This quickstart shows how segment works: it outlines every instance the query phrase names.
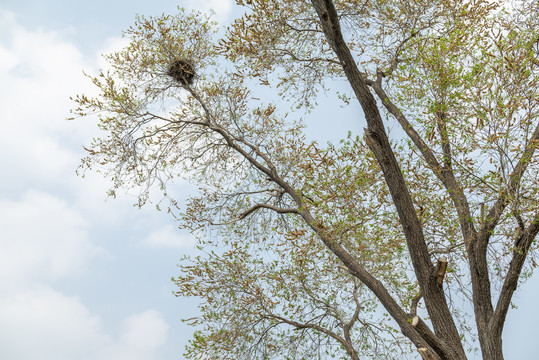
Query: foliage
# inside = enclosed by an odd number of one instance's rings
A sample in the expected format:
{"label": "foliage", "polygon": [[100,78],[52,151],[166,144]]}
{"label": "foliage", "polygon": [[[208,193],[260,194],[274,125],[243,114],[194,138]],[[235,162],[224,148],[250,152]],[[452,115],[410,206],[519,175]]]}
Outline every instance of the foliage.
{"label": "foliage", "polygon": [[[177,295],[202,298],[201,315],[188,321],[199,327],[185,355],[191,359],[413,358],[412,347],[428,359],[466,359],[466,350],[480,345],[483,359],[502,359],[501,334],[512,296],[520,279],[529,275],[536,262],[536,236],[539,231],[538,172],[539,112],[536,8],[528,4],[475,0],[396,1],[390,0],[236,1],[247,10],[218,37],[216,25],[203,15],[179,10],[178,14],[139,19],[125,34],[132,40],[127,48],[106,56],[111,68],[90,79],[102,92],[95,98],[77,95],[77,117],[97,113],[104,137],[93,140],[81,168],[97,168],[113,179],[112,195],[119,188],[139,187],[139,206],[145,204],[155,183],[163,190],[180,225],[198,234],[200,255],[182,260]],[[304,122],[291,119],[301,112],[313,117],[318,91],[332,91],[330,79],[346,78],[352,90],[340,96],[346,104],[358,99],[368,124],[363,137],[351,133],[337,145],[322,146],[304,139]],[[175,178],[187,178],[199,187],[199,194],[182,207],[168,192]],[[187,63],[195,81],[170,77],[171,66],[179,61]],[[403,129],[388,138],[386,127],[396,123]]]}

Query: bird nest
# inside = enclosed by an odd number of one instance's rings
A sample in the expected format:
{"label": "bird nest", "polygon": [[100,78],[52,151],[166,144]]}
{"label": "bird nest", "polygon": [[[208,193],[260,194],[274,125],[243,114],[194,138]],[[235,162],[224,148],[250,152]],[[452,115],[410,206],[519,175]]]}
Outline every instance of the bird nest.
{"label": "bird nest", "polygon": [[172,62],[169,66],[167,73],[170,76],[175,80],[182,85],[186,86],[188,85],[192,85],[195,75],[195,70],[192,62],[188,60],[177,59]]}

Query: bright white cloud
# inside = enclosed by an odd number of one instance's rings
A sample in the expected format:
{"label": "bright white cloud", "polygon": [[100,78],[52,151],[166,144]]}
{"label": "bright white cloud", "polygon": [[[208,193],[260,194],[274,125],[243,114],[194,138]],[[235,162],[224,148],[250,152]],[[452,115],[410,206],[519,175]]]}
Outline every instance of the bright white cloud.
{"label": "bright white cloud", "polygon": [[161,247],[168,247],[188,249],[192,249],[196,243],[195,238],[191,235],[180,233],[180,230],[176,228],[171,225],[167,225],[151,232],[148,236],[141,240],[140,244],[156,248]]}
{"label": "bright white cloud", "polygon": [[100,360],[124,359],[135,360],[152,360],[159,359],[159,350],[166,341],[169,327],[160,313],[154,310],[147,310],[141,313],[132,315],[123,320],[121,333],[115,336],[104,331],[101,319],[86,308],[79,298],[64,295],[45,286],[38,286],[30,290],[22,291],[6,296],[0,296],[0,359],[35,360],[55,360],[59,359]]}
{"label": "bright white cloud", "polygon": [[36,359],[82,359],[95,348],[104,348],[111,340],[101,332],[101,324],[99,318],[93,315],[83,306],[78,298],[65,296],[49,288],[40,286],[36,289],[16,293],[0,299],[0,358],[25,360]]}
{"label": "bright white cloud", "polygon": [[[0,77],[2,81],[0,88],[0,107],[2,111],[0,118],[0,163],[4,169],[12,169],[8,176],[0,177],[0,189],[22,188],[24,184],[31,186],[61,185],[66,190],[76,194],[80,198],[76,205],[85,204],[84,209],[90,217],[94,215],[108,221],[115,221],[123,214],[116,205],[113,211],[103,205],[106,191],[110,184],[95,176],[85,182],[74,175],[83,155],[82,144],[88,144],[92,137],[98,136],[99,132],[93,119],[66,120],[75,104],[68,98],[78,93],[95,94],[96,89],[82,72],[96,73],[98,68],[105,65],[101,56],[97,54],[91,61],[86,60],[76,46],[63,36],[72,31],[31,31],[21,26],[12,13],[0,9]],[[128,40],[114,37],[106,40],[99,54],[117,50],[123,47]],[[129,199],[121,205],[131,204],[135,200]]]}
{"label": "bright white cloud", "polygon": [[122,345],[144,351],[153,349],[163,345],[166,341],[167,332],[169,327],[159,312],[152,310],[148,310],[142,313],[130,316],[123,321],[123,328],[124,330],[120,340]]}
{"label": "bright white cloud", "polygon": [[91,259],[104,251],[90,242],[88,238],[86,222],[83,217],[77,210],[70,207],[67,202],[49,194],[29,189],[18,201],[6,200],[0,201],[0,227],[1,231],[0,252],[0,282],[16,282],[29,279],[52,280],[81,273]]}
{"label": "bright white cloud", "polygon": [[[92,95],[95,91],[91,82],[81,74],[83,69],[93,73],[105,64],[99,58],[85,59],[77,47],[66,39],[65,32],[44,30],[32,31],[21,26],[13,14],[0,9],[0,109],[0,163],[5,174],[0,180],[0,290],[0,359],[41,360],[57,359],[106,360],[118,359],[141,360],[160,359],[160,352],[165,346],[169,327],[158,310],[149,310],[129,316],[121,322],[121,330],[105,327],[99,314],[93,313],[78,296],[66,296],[49,285],[61,283],[56,281],[84,274],[86,281],[93,281],[89,271],[99,258],[117,252],[118,240],[113,245],[103,242],[108,251],[92,242],[89,229],[97,225],[115,225],[136,218],[131,205],[136,199],[127,197],[104,204],[106,184],[97,174],[84,181],[74,175],[82,152],[81,145],[97,134],[95,120],[65,121],[73,104],[68,97],[78,93]],[[101,53],[119,49],[125,44],[125,39],[112,38],[104,44]],[[169,236],[164,244],[178,242]],[[104,301],[108,301],[109,294],[103,294]]]}
{"label": "bright white cloud", "polygon": [[[78,90],[90,87],[81,70],[89,67],[84,61],[81,52],[72,44],[64,40],[61,33],[50,31],[28,31],[17,23],[14,15],[0,9],[0,76],[2,83],[0,90],[0,105],[3,113],[0,117],[0,162],[6,167],[18,170],[9,178],[16,182],[21,178],[38,177],[42,180],[61,178],[60,174],[74,168],[78,161],[78,154],[65,145],[71,142],[81,144],[79,140],[89,135],[87,131],[88,126],[76,126],[66,121],[68,110],[72,105],[69,97]],[[59,139],[66,139],[61,146]]]}
{"label": "bright white cloud", "polygon": [[[1,101],[7,107],[3,109],[3,125],[9,125],[16,129],[24,128],[30,126],[31,133],[35,130],[54,130],[67,132],[66,113],[70,103],[69,96],[73,94],[73,90],[82,86],[87,82],[82,73],[83,68],[89,66],[84,61],[82,54],[74,45],[64,40],[60,32],[48,31],[29,31],[19,25],[11,13],[0,10],[0,32],[4,35],[0,39],[0,52],[6,60],[0,61],[0,73],[3,79],[3,85],[0,89]],[[28,126],[21,126],[21,121]]]}

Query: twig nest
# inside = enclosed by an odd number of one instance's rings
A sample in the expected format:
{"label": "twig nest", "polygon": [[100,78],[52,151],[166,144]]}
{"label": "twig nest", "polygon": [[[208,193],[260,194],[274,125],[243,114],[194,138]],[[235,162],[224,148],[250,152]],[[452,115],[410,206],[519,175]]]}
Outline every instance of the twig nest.
{"label": "twig nest", "polygon": [[192,62],[188,60],[176,59],[169,66],[167,73],[171,77],[182,85],[186,86],[188,85],[192,85],[195,75],[195,70]]}

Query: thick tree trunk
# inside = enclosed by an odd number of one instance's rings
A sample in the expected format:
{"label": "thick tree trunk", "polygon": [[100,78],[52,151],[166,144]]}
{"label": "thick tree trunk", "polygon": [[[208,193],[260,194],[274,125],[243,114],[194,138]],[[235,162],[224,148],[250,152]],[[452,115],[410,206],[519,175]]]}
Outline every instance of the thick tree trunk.
{"label": "thick tree trunk", "polygon": [[484,332],[479,334],[481,347],[482,355],[483,360],[504,360],[503,354],[503,350],[501,333],[494,333]]}
{"label": "thick tree trunk", "polygon": [[342,36],[337,13],[332,0],[312,0],[313,5],[318,13],[324,33],[328,42],[332,47],[339,59],[350,84],[364,111],[368,126],[365,136],[368,144],[378,160],[383,172],[401,221],[414,268],[436,335],[447,345],[445,354],[439,354],[441,358],[454,359],[467,359],[457,330],[443,292],[442,286],[438,286],[436,269],[431,262],[422,229],[402,174],[386,134],[384,125],[375,99],[367,87]]}

